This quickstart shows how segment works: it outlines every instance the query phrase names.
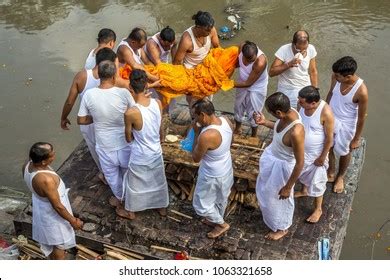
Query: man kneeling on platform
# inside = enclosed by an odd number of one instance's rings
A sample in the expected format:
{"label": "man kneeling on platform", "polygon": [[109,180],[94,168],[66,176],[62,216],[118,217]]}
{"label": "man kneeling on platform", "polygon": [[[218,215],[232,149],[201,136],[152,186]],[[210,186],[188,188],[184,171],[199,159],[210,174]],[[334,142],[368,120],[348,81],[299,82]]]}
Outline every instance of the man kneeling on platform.
{"label": "man kneeling on platform", "polygon": [[125,210],[122,206],[117,208],[117,214],[123,218],[132,219],[136,218],[134,213],[148,209],[157,209],[160,215],[166,216],[166,209],[169,203],[168,188],[165,173],[160,140],[161,140],[161,135],[162,106],[161,101],[152,98],[147,92],[147,76],[145,71],[136,69],[132,71],[130,78],[130,85],[135,96],[136,104],[125,112],[125,134],[127,142],[132,142],[131,147],[131,152],[128,169],[123,178],[123,186],[125,193]]}
{"label": "man kneeling on platform", "polygon": [[197,181],[194,194],[193,203],[194,208],[197,214],[204,217],[202,221],[207,225],[215,227],[206,235],[210,238],[216,238],[231,228],[224,220],[223,216],[227,205],[227,200],[231,190],[234,181],[232,163],[230,148],[233,134],[232,125],[229,120],[223,117],[217,117],[212,102],[206,99],[202,99],[195,102],[193,106],[195,117],[193,126],[195,133],[195,139],[192,153],[192,157],[195,162],[200,162]]}

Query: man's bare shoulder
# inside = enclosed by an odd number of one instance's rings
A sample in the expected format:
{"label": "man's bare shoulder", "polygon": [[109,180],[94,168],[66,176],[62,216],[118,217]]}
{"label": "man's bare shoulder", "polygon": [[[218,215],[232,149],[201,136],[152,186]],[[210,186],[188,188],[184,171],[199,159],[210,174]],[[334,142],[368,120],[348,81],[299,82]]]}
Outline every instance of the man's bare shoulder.
{"label": "man's bare shoulder", "polygon": [[210,128],[212,129],[208,129],[200,135],[199,140],[199,141],[202,145],[206,145],[209,149],[214,149],[220,145],[222,138],[222,137],[219,131],[216,129]]}
{"label": "man's bare shoulder", "polygon": [[76,73],[76,75],[74,77],[74,83],[79,83],[84,82],[87,78],[87,70],[84,69]]}
{"label": "man's bare shoulder", "polygon": [[51,173],[47,172],[40,172],[34,176],[32,183],[33,183],[34,189],[38,189],[39,190],[41,194],[46,193],[55,189],[57,189],[58,185],[58,181],[57,176]]}
{"label": "man's bare shoulder", "polygon": [[325,104],[322,110],[321,114],[321,118],[326,119],[324,120],[328,120],[334,117],[333,114],[331,107],[326,103]]}
{"label": "man's bare shoulder", "polygon": [[140,113],[139,109],[135,106],[132,107],[127,109],[125,113],[125,116],[128,117],[134,117],[139,115]]}
{"label": "man's bare shoulder", "polygon": [[359,87],[357,91],[358,97],[364,97],[368,98],[368,89],[365,83],[366,82],[363,82],[360,87]]}
{"label": "man's bare shoulder", "polygon": [[179,45],[181,45],[181,47],[187,49],[192,47],[192,40],[190,35],[188,31],[185,31],[182,35]]}
{"label": "man's bare shoulder", "polygon": [[299,137],[304,136],[305,130],[304,132],[304,127],[302,123],[298,123],[294,125],[290,130],[291,136],[294,137]]}

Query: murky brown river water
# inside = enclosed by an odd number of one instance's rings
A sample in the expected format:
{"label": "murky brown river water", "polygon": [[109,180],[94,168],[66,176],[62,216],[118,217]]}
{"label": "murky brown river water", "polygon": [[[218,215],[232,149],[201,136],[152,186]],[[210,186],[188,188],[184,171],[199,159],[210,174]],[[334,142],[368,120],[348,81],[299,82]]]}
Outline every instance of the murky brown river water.
{"label": "murky brown river water", "polygon": [[[50,0],[1,0],[0,5],[0,184],[21,190],[25,189],[21,176],[21,165],[26,160],[29,147],[34,141],[43,140],[53,143],[57,151],[56,168],[82,139],[76,121],[76,108],[72,114],[72,127],[70,131],[62,131],[60,127],[60,113],[74,74],[81,69],[89,50],[95,46],[95,40],[98,30],[106,26],[115,30],[119,38],[125,37],[134,26],[142,26],[150,35],[168,24],[180,34],[192,24],[191,15],[200,9],[210,11],[215,18],[217,28],[228,23],[223,8],[233,1],[187,0],[178,1],[156,0],[137,1],[83,0],[57,1]],[[390,148],[390,127],[387,119],[390,114],[389,74],[390,62],[390,0],[347,0],[299,1],[287,0],[275,1],[242,1],[245,18],[245,29],[231,41],[223,41],[223,45],[237,44],[247,39],[256,42],[272,61],[275,50],[290,40],[294,31],[301,28],[308,30],[311,35],[311,42],[318,50],[317,59],[321,92],[324,97],[328,91],[332,64],[336,59],[344,55],[353,55],[359,63],[358,74],[366,81],[369,91],[369,112],[364,134],[368,142],[365,165],[356,195],[341,258],[346,259],[367,259],[371,257],[372,235],[390,216]],[[390,226],[386,226],[379,241],[375,244],[374,259],[390,259]],[[218,109],[232,111],[233,92],[218,93],[215,99]],[[275,90],[276,79],[272,78],[268,92]]]}

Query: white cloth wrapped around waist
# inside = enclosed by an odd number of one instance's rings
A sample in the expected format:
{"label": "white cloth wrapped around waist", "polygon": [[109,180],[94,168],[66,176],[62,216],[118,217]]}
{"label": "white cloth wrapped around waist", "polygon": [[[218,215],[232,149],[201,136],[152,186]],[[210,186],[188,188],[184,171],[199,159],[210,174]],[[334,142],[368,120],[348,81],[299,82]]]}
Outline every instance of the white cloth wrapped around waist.
{"label": "white cloth wrapped around waist", "polygon": [[294,209],[293,187],[289,198],[284,200],[279,200],[279,192],[285,185],[290,177],[295,164],[295,160],[290,160],[290,161],[279,159],[273,155],[271,149],[266,148],[259,161],[260,170],[256,184],[256,193],[257,197],[265,224],[273,231],[288,229],[292,224]]}
{"label": "white cloth wrapped around waist", "polygon": [[193,206],[197,214],[201,216],[205,217],[211,222],[218,224],[223,224],[224,222],[223,216],[227,205],[227,201],[234,181],[233,170],[232,168],[222,177],[210,177],[199,171],[195,189],[194,194],[193,202]]}
{"label": "white cloth wrapped around waist", "polygon": [[124,177],[123,181],[125,193],[125,209],[134,212],[142,211],[148,209],[165,208],[169,205],[168,189],[162,156],[161,156],[149,165],[136,165],[129,162],[129,168]]}
{"label": "white cloth wrapped around waist", "polygon": [[[33,208],[33,222],[32,231],[33,239],[41,244],[50,245],[75,244],[75,234],[73,229],[69,222],[60,216],[53,208],[53,207],[47,198],[43,198],[34,193],[32,202]],[[61,202],[70,214],[73,214],[67,194],[68,194],[69,189],[65,189],[63,192],[59,192]]]}
{"label": "white cloth wrapped around waist", "polygon": [[328,162],[328,158],[326,158],[325,164],[321,166],[317,166],[313,163],[319,156],[321,154],[321,150],[319,153],[315,153],[309,154],[305,152],[305,163],[303,169],[299,178],[299,181],[303,184],[308,187],[308,195],[312,197],[318,197],[323,195],[326,189],[326,184],[328,180],[327,176]]}
{"label": "white cloth wrapped around waist", "polygon": [[350,144],[352,140],[354,137],[356,130],[356,122],[350,122],[340,121],[339,119],[335,118],[334,140],[334,150],[338,155],[343,156],[347,155],[350,151]]}

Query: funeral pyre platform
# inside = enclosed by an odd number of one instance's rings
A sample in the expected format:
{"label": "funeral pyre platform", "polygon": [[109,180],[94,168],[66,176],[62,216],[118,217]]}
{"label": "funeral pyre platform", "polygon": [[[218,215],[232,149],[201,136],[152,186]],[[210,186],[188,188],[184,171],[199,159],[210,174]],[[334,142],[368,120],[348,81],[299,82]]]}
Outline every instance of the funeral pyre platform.
{"label": "funeral pyre platform", "polygon": [[[259,137],[253,138],[246,136],[250,134],[250,127],[243,125],[243,136],[235,137],[231,148],[234,168],[235,183],[230,195],[225,217],[231,228],[226,234],[214,240],[207,238],[206,233],[212,229],[203,224],[192,208],[192,199],[198,166],[192,162],[190,154],[180,149],[179,143],[163,143],[163,153],[170,194],[170,203],[167,217],[161,217],[156,211],[152,210],[136,213],[136,219],[131,221],[123,219],[117,216],[114,209],[108,203],[111,192],[108,186],[103,185],[97,178],[98,170],[89,153],[84,141],[78,146],[60,168],[58,172],[70,190],[70,198],[74,214],[82,219],[85,223],[83,230],[77,231],[77,243],[99,253],[103,253],[107,246],[115,245],[117,250],[138,256],[134,259],[173,259],[175,252],[186,251],[194,258],[211,259],[318,259],[318,251],[317,242],[323,238],[330,238],[330,255],[334,260],[339,257],[346,232],[354,195],[358,187],[359,178],[363,164],[366,144],[364,140],[359,148],[354,151],[352,161],[347,174],[345,194],[333,194],[329,183],[323,203],[323,215],[317,225],[304,222],[313,210],[313,198],[297,198],[293,224],[284,238],[278,241],[270,241],[263,238],[269,230],[262,220],[261,213],[258,207],[255,194],[255,186],[259,168],[259,156],[272,139],[272,131],[264,128],[259,129]],[[171,121],[165,118],[164,125],[168,134],[184,136],[190,122],[188,107],[179,107],[171,113]],[[31,206],[14,218],[15,232],[31,238]],[[219,113],[228,117],[232,120],[232,113]]]}

